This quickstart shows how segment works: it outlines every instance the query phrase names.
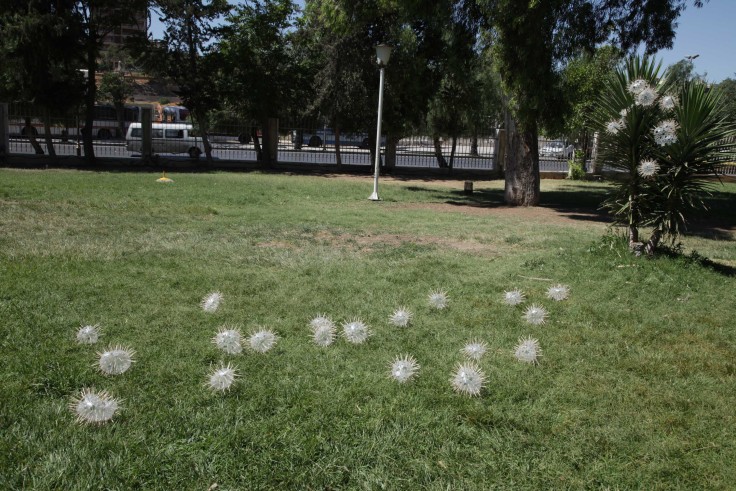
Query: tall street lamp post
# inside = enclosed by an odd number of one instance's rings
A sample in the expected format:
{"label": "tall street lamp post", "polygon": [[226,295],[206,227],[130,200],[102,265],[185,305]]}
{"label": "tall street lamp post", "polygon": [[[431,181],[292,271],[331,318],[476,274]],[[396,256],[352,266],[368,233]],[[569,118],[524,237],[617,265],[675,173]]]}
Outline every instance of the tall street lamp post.
{"label": "tall street lamp post", "polygon": [[378,188],[378,183],[380,163],[381,130],[382,118],[383,93],[384,79],[384,69],[389,60],[391,52],[391,46],[381,44],[376,46],[376,52],[377,60],[380,70],[379,95],[378,104],[378,117],[376,142],[375,159],[374,182],[373,192],[368,199],[374,201],[379,201]]}

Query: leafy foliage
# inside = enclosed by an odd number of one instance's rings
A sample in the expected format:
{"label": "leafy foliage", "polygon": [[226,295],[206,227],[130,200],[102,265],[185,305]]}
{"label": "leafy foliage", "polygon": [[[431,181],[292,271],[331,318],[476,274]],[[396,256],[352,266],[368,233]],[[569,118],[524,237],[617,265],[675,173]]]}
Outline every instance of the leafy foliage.
{"label": "leafy foliage", "polygon": [[[598,109],[595,115],[597,125],[602,133],[599,156],[603,163],[621,172],[622,177],[615,193],[605,203],[618,222],[629,225],[629,246],[638,251],[644,246],[639,241],[639,227],[653,226],[653,233],[646,245],[647,252],[653,252],[662,238],[669,237],[673,242],[685,229],[687,213],[705,209],[703,198],[713,184],[707,177],[716,175],[716,165],[732,159],[736,148],[732,138],[736,133],[736,126],[724,118],[718,93],[697,80],[679,84],[676,78],[660,78],[661,66],[649,58],[636,57],[628,60],[625,68],[620,70],[610,79],[604,92],[598,100]],[[643,95],[648,90],[653,91],[657,99],[649,100]]]}

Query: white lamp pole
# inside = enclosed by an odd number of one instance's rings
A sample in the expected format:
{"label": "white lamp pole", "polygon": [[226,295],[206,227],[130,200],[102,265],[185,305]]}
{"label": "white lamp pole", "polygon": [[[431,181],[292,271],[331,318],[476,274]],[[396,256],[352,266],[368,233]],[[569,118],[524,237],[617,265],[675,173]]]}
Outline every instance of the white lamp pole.
{"label": "white lamp pole", "polygon": [[374,182],[373,192],[368,199],[374,201],[379,201],[378,188],[378,183],[380,164],[381,127],[382,123],[383,90],[384,82],[384,69],[389,60],[391,52],[391,46],[381,44],[376,46],[376,55],[380,70],[379,94],[378,105],[378,114],[375,159]]}

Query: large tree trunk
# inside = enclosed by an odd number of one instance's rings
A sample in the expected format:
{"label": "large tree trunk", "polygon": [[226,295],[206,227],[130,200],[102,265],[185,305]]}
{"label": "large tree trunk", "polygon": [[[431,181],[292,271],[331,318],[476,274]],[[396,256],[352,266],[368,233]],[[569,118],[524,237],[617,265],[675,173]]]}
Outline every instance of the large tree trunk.
{"label": "large tree trunk", "polygon": [[471,139],[471,142],[470,155],[473,156],[477,157],[479,155],[478,146],[478,138],[477,134],[474,134]]}
{"label": "large tree trunk", "polygon": [[506,147],[504,167],[505,171],[505,201],[508,205],[517,206],[535,206],[539,203],[540,191],[540,182],[538,152],[538,138],[537,129],[534,123],[531,128],[520,128],[510,115],[506,119]]}

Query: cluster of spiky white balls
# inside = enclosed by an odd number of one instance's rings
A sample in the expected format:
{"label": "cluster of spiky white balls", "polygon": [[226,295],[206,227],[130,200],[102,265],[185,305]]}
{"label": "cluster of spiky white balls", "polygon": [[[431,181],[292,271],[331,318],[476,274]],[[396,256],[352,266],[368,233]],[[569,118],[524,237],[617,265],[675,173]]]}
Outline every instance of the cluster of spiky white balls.
{"label": "cluster of spiky white balls", "polygon": [[[121,406],[121,401],[104,390],[98,391],[93,388],[83,388],[76,395],[72,396],[69,406],[70,410],[75,414],[77,422],[89,424],[100,424],[111,421]],[[97,352],[98,361],[93,365],[101,374],[111,376],[120,375],[128,371],[134,362],[135,351],[128,347],[120,345],[114,345],[101,352]],[[94,325],[83,325],[77,331],[75,336],[77,343],[87,345],[97,344],[101,335],[101,329],[98,323]]]}
{"label": "cluster of spiky white balls", "polygon": [[[477,363],[487,352],[488,346],[483,340],[471,340],[460,350],[470,361],[458,363],[450,379],[453,389],[460,394],[471,396],[479,396],[487,381],[487,377]],[[101,424],[112,420],[121,407],[121,401],[105,391],[97,391],[93,388],[83,388],[69,403],[70,410],[75,414],[78,423]],[[99,360],[95,365],[103,375],[119,375],[128,371],[134,362],[135,351],[128,347],[116,345],[98,353]],[[237,367],[224,362],[210,370],[203,385],[212,391],[222,393],[230,391],[240,376]],[[409,354],[395,356],[389,367],[389,377],[403,385],[415,378],[421,368],[415,357]],[[236,326],[222,325],[212,339],[217,348],[229,356],[242,354],[242,334]],[[328,347],[334,343],[336,336],[336,325],[325,313],[315,317],[309,321],[313,342],[320,347]],[[363,344],[373,333],[368,325],[356,317],[342,323],[342,334],[350,344]],[[273,330],[261,328],[250,335],[247,343],[255,353],[266,353],[275,346],[279,338]],[[521,340],[514,350],[514,355],[519,361],[536,364],[541,353],[538,341],[529,337]],[[76,339],[79,344],[96,344],[102,334],[99,325],[83,325],[76,331]],[[413,315],[406,307],[398,307],[389,317],[389,323],[394,326],[406,328],[410,325]],[[213,292],[204,297],[200,305],[205,312],[212,313],[218,310],[223,298],[221,293]],[[434,290],[429,295],[429,306],[442,311],[448,304],[447,293],[443,290]],[[533,324],[543,323],[548,312],[533,304],[525,313],[526,320]],[[558,301],[566,299],[569,293],[569,288],[560,284],[548,289],[548,297]],[[510,305],[522,304],[526,297],[520,289],[505,292],[504,302]]]}
{"label": "cluster of spiky white balls", "polygon": [[673,119],[669,119],[661,122],[652,130],[656,144],[660,146],[664,146],[672,144],[677,141],[677,130],[679,126],[677,122]]}

